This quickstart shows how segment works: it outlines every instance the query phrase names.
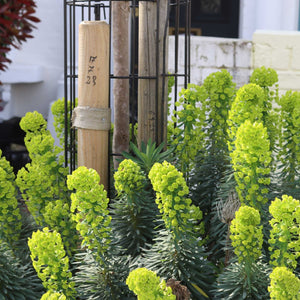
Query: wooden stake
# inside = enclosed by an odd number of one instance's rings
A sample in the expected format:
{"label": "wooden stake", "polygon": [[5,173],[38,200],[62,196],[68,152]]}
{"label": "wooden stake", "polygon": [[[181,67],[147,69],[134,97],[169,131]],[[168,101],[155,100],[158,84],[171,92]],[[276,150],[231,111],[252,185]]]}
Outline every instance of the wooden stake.
{"label": "wooden stake", "polygon": [[[139,1],[139,64],[138,66],[139,76],[154,77],[158,76],[158,82],[154,79],[139,79],[138,90],[138,134],[139,146],[143,140],[146,144],[150,138],[158,144],[166,140],[167,130],[167,79],[163,87],[162,81],[163,65],[163,53],[165,26],[167,21],[168,1],[162,0],[157,2],[147,1]],[[159,25],[157,28],[157,5],[159,5]],[[156,47],[157,43],[157,31],[158,33],[158,47]],[[158,57],[158,70],[156,69],[157,61]],[[158,94],[155,93],[158,86]],[[167,46],[166,51],[167,54]]]}
{"label": "wooden stake", "polygon": [[[123,76],[127,77],[129,73],[129,1],[112,1],[112,7],[113,25],[112,29],[113,43],[113,67],[115,76]],[[124,151],[129,151],[129,139],[130,141],[129,132],[129,79],[114,79],[113,84],[114,114],[113,152],[115,154],[120,154]],[[118,169],[119,162],[115,159],[123,157],[121,155],[119,156],[115,156],[114,161],[114,169]]]}
{"label": "wooden stake", "polygon": [[[109,105],[109,25],[102,21],[84,21],[79,26],[78,72],[78,108],[82,108],[74,115],[79,114],[77,117],[81,122],[79,126],[73,125],[78,128],[78,165],[94,169],[99,173],[101,182],[107,190],[109,183],[108,173],[109,159],[108,153],[109,145],[110,114]],[[90,124],[92,119],[85,111],[94,115],[94,124]]]}

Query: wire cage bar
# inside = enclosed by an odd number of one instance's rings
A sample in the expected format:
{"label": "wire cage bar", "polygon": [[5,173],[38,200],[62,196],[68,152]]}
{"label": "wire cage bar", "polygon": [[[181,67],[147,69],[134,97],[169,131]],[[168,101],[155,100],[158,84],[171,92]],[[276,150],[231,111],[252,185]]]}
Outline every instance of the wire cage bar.
{"label": "wire cage bar", "polygon": [[[130,123],[134,125],[137,121],[138,85],[139,80],[146,79],[156,80],[156,99],[158,99],[158,77],[162,78],[163,85],[166,85],[169,77],[174,77],[174,83],[171,96],[173,104],[177,99],[180,86],[186,88],[190,80],[190,60],[191,16],[191,0],[125,0],[129,5],[130,9],[129,58],[129,72],[127,76],[117,76],[113,74],[112,69],[113,62],[112,53],[112,30],[110,30],[110,99],[112,99],[111,88],[115,79],[129,80]],[[72,112],[76,105],[78,72],[77,73],[78,39],[78,27],[80,22],[97,20],[106,21],[111,27],[114,26],[112,16],[112,3],[119,0],[94,1],[90,0],[64,0],[64,88],[65,110],[65,161],[71,172],[76,168],[76,133],[71,124],[72,116]],[[141,76],[138,71],[138,34],[139,36],[138,20],[139,16],[138,11],[140,3],[149,1],[152,2],[168,1],[168,14],[167,21],[164,27],[163,50],[163,57],[156,56],[156,72],[155,76]],[[168,51],[169,35],[173,42],[175,51],[168,58]],[[157,8],[157,27],[162,20],[159,19],[159,11]],[[157,48],[159,43],[157,34],[155,47]],[[162,65],[162,73],[161,75],[158,68]],[[164,92],[162,96],[163,101],[166,101]],[[156,127],[161,129],[162,124]],[[110,152],[111,156],[116,154]]]}

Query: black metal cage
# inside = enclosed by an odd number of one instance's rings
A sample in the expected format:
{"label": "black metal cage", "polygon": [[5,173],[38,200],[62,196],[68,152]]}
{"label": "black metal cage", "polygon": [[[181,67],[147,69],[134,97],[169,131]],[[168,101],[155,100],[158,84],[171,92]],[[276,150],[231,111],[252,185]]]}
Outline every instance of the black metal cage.
{"label": "black metal cage", "polygon": [[[77,82],[78,76],[77,72],[78,26],[80,22],[84,21],[103,20],[112,26],[112,3],[115,1],[125,1],[123,0],[96,1],[70,0],[64,0],[64,77],[65,83],[64,88],[65,110],[65,160],[72,172],[76,166],[76,153],[75,130],[70,126],[72,111],[75,106],[75,100],[77,96]],[[190,80],[190,42],[191,20],[191,0],[143,0],[153,2],[168,1],[168,18],[164,33],[164,51],[163,59],[157,59],[156,64],[163,64],[163,74],[157,74],[156,80],[162,76],[167,84],[167,78],[171,76],[175,79],[172,94],[173,103],[177,100],[179,87],[186,87]],[[129,80],[130,110],[130,122],[134,125],[137,121],[137,111],[138,81],[146,78],[139,76],[137,67],[138,55],[138,11],[140,0],[124,0],[129,2],[130,6],[130,33],[129,37],[130,41],[130,61],[129,74],[126,76],[115,76],[110,68],[110,85],[113,84],[114,79],[120,79]],[[167,50],[167,40],[169,35],[173,35],[174,51],[168,60],[173,67],[167,69],[167,63],[165,57]],[[110,36],[110,53],[112,53],[112,39]],[[179,60],[183,62],[184,66],[179,65]],[[157,16],[157,23],[162,21]],[[70,100],[71,109],[67,107]],[[111,54],[109,59],[112,60]]]}

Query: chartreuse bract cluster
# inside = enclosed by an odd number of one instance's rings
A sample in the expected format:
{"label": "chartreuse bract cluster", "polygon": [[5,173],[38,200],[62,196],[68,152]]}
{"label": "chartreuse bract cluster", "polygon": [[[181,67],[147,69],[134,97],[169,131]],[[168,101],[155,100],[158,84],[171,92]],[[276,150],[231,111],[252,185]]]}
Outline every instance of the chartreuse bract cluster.
{"label": "chartreuse bract cluster", "polygon": [[124,159],[120,164],[117,171],[114,175],[115,184],[115,188],[117,192],[119,195],[123,193],[130,197],[135,193],[139,191],[144,188],[145,182],[145,176],[139,165],[135,162],[129,159]]}
{"label": "chartreuse bract cluster", "polygon": [[1,240],[10,244],[11,246],[19,240],[22,226],[21,217],[16,196],[17,196],[17,192],[16,185],[14,181],[15,177],[13,170],[8,161],[2,156],[2,152],[0,149],[0,230],[1,228],[0,238]]}
{"label": "chartreuse bract cluster", "polygon": [[129,289],[133,291],[137,296],[137,300],[176,300],[176,296],[172,293],[172,289],[166,286],[166,282],[160,279],[155,272],[149,270],[145,268],[139,268],[130,272],[129,276],[127,277],[126,284],[128,285]]}
{"label": "chartreuse bract cluster", "polygon": [[236,190],[241,202],[256,208],[261,208],[268,200],[267,196],[268,192],[268,186],[270,183],[270,167],[271,160],[270,143],[268,137],[267,130],[262,123],[256,122],[252,123],[248,120],[239,127],[236,133],[236,138],[234,142],[235,147],[234,148],[230,155],[231,156],[235,179],[237,184]]}
{"label": "chartreuse bract cluster", "polygon": [[57,156],[61,151],[60,147],[54,146],[54,140],[47,128],[47,124],[42,115],[36,111],[32,113],[28,113],[21,119],[20,126],[26,133],[25,140],[25,144],[28,150],[31,162],[29,163],[18,172],[16,182],[23,198],[26,202],[28,209],[38,225],[43,226],[47,225],[44,219],[45,208],[49,201],[56,199],[62,199],[69,202],[67,189],[65,181],[68,170],[63,165],[62,156]]}
{"label": "chartreuse bract cluster", "polygon": [[282,266],[283,267],[275,267],[270,276],[271,280],[270,285],[268,289],[270,293],[270,299],[275,300],[279,300],[283,299],[290,300],[296,300],[300,299],[300,280],[291,270],[286,267]]}
{"label": "chartreuse bract cluster", "polygon": [[232,241],[232,245],[239,262],[251,263],[257,261],[261,255],[261,252],[263,240],[261,221],[260,215],[258,210],[254,208],[247,206],[241,206],[237,212],[236,211],[235,219],[232,221],[230,229],[231,234],[230,237]]}
{"label": "chartreuse bract cluster", "polygon": [[204,227],[195,224],[202,219],[202,213],[199,208],[192,204],[192,200],[187,197],[189,192],[187,185],[182,173],[177,170],[174,165],[164,161],[162,164],[158,163],[154,164],[154,165],[149,173],[149,177],[153,186],[153,188],[156,193],[156,202],[161,213],[167,229],[171,230],[175,233],[182,233],[188,230],[197,230],[200,234]]}
{"label": "chartreuse bract cluster", "polygon": [[272,218],[270,221],[271,229],[269,243],[269,249],[271,253],[270,262],[273,266],[283,267],[284,266],[294,270],[297,266],[300,255],[300,241],[299,237],[300,233],[300,202],[291,196],[283,195],[282,199],[276,198],[271,204],[269,208]]}
{"label": "chartreuse bract cluster", "polygon": [[68,176],[67,184],[69,189],[75,191],[71,196],[72,203],[71,206],[72,217],[76,223],[76,228],[82,238],[82,246],[94,251],[95,251],[97,259],[101,262],[101,257],[108,248],[111,241],[110,233],[111,229],[110,226],[111,218],[108,214],[108,204],[109,200],[103,186],[99,184],[100,178],[96,171],[82,166],[75,170],[72,174]]}
{"label": "chartreuse bract cluster", "polygon": [[145,152],[139,152],[139,157],[134,160],[128,159],[124,159],[119,165],[118,170],[114,173],[115,187],[117,194],[116,198],[112,201],[111,205],[112,223],[113,232],[118,244],[122,249],[123,253],[136,257],[142,253],[146,247],[148,249],[152,242],[154,233],[154,229],[158,224],[157,219],[158,211],[151,190],[149,180],[145,173],[159,156],[154,154],[157,148],[153,152],[151,148],[153,144],[148,143]]}
{"label": "chartreuse bract cluster", "polygon": [[45,288],[51,292],[58,292],[63,294],[70,299],[75,299],[76,293],[74,288],[75,284],[72,280],[72,274],[69,269],[69,259],[65,251],[60,234],[54,231],[51,232],[46,226],[42,231],[39,230],[33,233],[31,238],[27,241],[30,249],[32,262],[35,269]]}

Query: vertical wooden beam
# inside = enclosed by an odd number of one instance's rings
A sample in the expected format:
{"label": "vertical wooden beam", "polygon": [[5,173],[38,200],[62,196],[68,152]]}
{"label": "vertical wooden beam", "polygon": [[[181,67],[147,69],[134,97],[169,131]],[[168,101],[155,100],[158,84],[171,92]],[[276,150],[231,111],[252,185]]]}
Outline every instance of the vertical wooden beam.
{"label": "vertical wooden beam", "polygon": [[146,77],[153,77],[158,79],[139,79],[138,90],[138,137],[139,145],[142,141],[146,143],[150,138],[158,144],[166,140],[167,130],[167,81],[163,84],[163,55],[167,53],[167,46],[163,54],[164,44],[164,36],[166,31],[166,27],[168,7],[168,1],[164,0],[159,0],[154,2],[150,1],[139,1],[139,62],[138,66],[139,76]]}
{"label": "vertical wooden beam", "polygon": [[[112,14],[113,24],[112,28],[113,48],[113,70],[114,76],[120,76],[129,77],[129,1],[112,1]],[[114,79],[113,82],[114,117],[113,149],[113,154],[120,154],[124,151],[128,151],[129,145],[129,79]],[[121,158],[121,156],[115,156],[114,161],[114,168],[118,169],[118,162],[115,158]]]}
{"label": "vertical wooden beam", "polygon": [[79,26],[78,72],[78,107],[75,111],[75,125],[78,129],[78,165],[94,169],[99,173],[101,182],[107,190],[109,181],[108,174],[109,158],[108,154],[109,148],[110,110],[108,109],[109,105],[109,25],[102,21],[84,21]]}

